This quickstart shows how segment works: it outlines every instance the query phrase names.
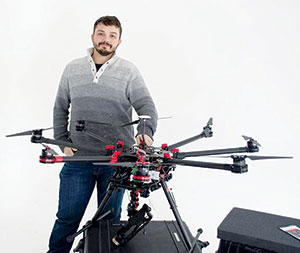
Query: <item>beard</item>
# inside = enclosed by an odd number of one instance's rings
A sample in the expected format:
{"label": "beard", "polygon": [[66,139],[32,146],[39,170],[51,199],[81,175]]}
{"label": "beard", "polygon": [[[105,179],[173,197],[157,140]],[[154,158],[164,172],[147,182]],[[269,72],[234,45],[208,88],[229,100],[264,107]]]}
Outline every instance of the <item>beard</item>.
{"label": "beard", "polygon": [[[116,48],[113,48],[112,45],[109,44],[105,42],[100,42],[102,43],[98,43],[98,45],[95,45],[94,43],[94,47],[97,52],[102,56],[106,56],[114,54],[116,50]],[[109,46],[111,50],[109,50],[99,47],[103,44],[105,44]]]}

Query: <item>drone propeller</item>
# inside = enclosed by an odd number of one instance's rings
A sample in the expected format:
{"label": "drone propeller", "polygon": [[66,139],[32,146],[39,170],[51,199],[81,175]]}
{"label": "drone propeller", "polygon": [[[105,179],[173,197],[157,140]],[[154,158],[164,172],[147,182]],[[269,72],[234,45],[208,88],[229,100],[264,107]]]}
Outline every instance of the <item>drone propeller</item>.
{"label": "drone propeller", "polygon": [[203,128],[203,133],[205,137],[211,137],[212,135],[211,127],[213,124],[213,118],[210,118],[208,122],[207,121],[207,125]]}
{"label": "drone propeller", "polygon": [[5,136],[8,137],[23,136],[27,135],[31,135],[35,133],[36,132],[41,132],[47,130],[53,129],[53,127],[49,127],[49,128],[40,129],[30,130],[18,133],[7,135]]}
{"label": "drone propeller", "polygon": [[259,160],[276,159],[293,159],[293,157],[291,156],[254,156],[242,155],[240,156],[236,155],[232,155],[230,156],[210,156],[210,158],[216,157],[219,158],[234,158],[238,157],[245,158],[249,158],[251,160]]}
{"label": "drone propeller", "polygon": [[273,159],[293,159],[293,157],[289,156],[246,156],[246,158],[248,158],[252,160],[258,160]]}
{"label": "drone propeller", "polygon": [[169,116],[165,116],[167,117],[159,117],[158,120],[171,119],[173,117]]}
{"label": "drone propeller", "polygon": [[[123,125],[120,126],[122,127],[132,125],[137,124],[142,120],[152,119],[151,118],[151,116],[145,115],[140,115],[138,120],[133,121],[129,123],[127,123]],[[169,116],[165,116],[167,117],[161,117],[157,119],[160,120],[168,119],[173,118]]]}
{"label": "drone propeller", "polygon": [[[77,122],[76,129],[77,131],[84,132],[88,135],[98,140],[99,140],[104,143],[109,144],[110,144],[110,141],[105,139],[104,137],[99,136],[91,131],[89,131],[85,125],[85,122],[87,121],[81,120],[77,120],[79,121],[75,121]],[[111,125],[109,124],[103,123],[92,121],[88,121],[86,122],[91,122],[99,124]]]}
{"label": "drone propeller", "polygon": [[[42,131],[47,130],[53,129],[55,127],[50,127],[48,128],[31,130],[18,133],[14,134],[6,135],[6,137],[12,137],[19,136],[32,135],[31,140],[31,142],[36,143],[47,144],[51,144],[59,146],[69,147],[86,150],[92,151],[96,152],[103,151],[102,149],[86,146],[68,142],[59,140],[55,140],[47,138],[42,137]],[[46,147],[48,152],[57,155],[57,154],[54,150],[49,147],[43,146]],[[66,125],[61,125],[57,127],[65,126]]]}
{"label": "drone propeller", "polygon": [[78,124],[85,122],[90,123],[104,125],[114,126],[113,125],[109,123],[101,122],[90,120],[73,120],[70,122],[76,122]]}
{"label": "drone propeller", "polygon": [[[151,116],[145,115],[140,115],[138,120],[135,120],[131,122],[121,125],[116,125],[108,123],[101,122],[89,120],[77,120],[73,122],[82,123],[87,122],[89,123],[105,125],[116,127],[123,127],[137,124],[143,119],[151,119]],[[168,116],[166,117],[161,117],[157,119],[159,120],[173,118]]]}
{"label": "drone propeller", "polygon": [[142,120],[152,119],[151,118],[151,116],[145,115],[141,115],[137,117],[140,119],[130,122],[131,123],[127,123],[120,126],[122,127],[128,126],[132,125],[137,124]]}
{"label": "drone propeller", "polygon": [[255,143],[256,145],[261,147],[261,145],[255,140],[251,137],[250,137],[243,135],[242,136],[247,142],[248,140]]}
{"label": "drone propeller", "polygon": [[97,124],[110,126],[115,127],[121,127],[137,124],[140,122],[140,119],[133,121],[132,122],[121,125],[116,125],[108,123],[101,122],[88,120],[76,120],[75,122],[79,123],[79,124],[87,122],[88,123]]}
{"label": "drone propeller", "polygon": [[151,119],[151,116],[147,115],[139,115],[138,118],[141,119]]}
{"label": "drone propeller", "polygon": [[102,152],[103,150],[99,148],[87,146],[79,144],[63,141],[59,140],[55,140],[47,138],[43,138],[43,136],[41,139],[31,140],[33,143],[42,143],[55,145],[60,146],[68,147],[73,148],[86,150],[94,152]]}
{"label": "drone propeller", "polygon": [[207,126],[212,126],[213,124],[213,118],[211,117],[207,123]]}
{"label": "drone propeller", "polygon": [[131,125],[138,124],[140,121],[140,119],[133,121],[132,122],[121,125],[121,127],[130,126]]}

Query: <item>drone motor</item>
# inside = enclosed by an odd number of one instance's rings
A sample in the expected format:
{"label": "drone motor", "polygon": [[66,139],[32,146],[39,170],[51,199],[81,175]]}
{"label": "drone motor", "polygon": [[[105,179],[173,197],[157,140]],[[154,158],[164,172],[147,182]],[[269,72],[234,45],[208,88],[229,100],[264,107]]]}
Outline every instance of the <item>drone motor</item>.
{"label": "drone motor", "polygon": [[247,165],[245,160],[245,156],[232,155],[233,162],[231,170],[231,172],[236,173],[243,173],[248,172],[248,165]]}
{"label": "drone motor", "polygon": [[132,178],[134,182],[141,183],[150,183],[151,181],[150,175],[149,172],[150,166],[150,162],[138,162],[137,161],[136,166],[133,167],[132,174]]}

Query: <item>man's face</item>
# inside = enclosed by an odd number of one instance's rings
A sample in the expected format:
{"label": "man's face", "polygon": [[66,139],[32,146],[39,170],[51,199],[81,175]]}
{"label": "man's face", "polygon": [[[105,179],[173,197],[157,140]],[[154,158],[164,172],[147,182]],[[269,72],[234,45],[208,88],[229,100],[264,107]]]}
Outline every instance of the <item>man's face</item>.
{"label": "man's face", "polygon": [[120,32],[119,28],[113,25],[111,26],[105,26],[104,24],[100,23],[96,26],[94,34],[91,36],[94,47],[100,55],[105,56],[107,56],[114,53],[121,42],[121,39],[119,39]]}

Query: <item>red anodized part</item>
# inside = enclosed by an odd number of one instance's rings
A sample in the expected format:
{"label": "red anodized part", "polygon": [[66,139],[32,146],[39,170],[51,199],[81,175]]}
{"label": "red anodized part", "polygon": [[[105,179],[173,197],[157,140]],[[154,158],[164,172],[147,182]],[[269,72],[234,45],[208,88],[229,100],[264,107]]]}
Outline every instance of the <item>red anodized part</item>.
{"label": "red anodized part", "polygon": [[114,145],[106,145],[106,150],[114,150]]}
{"label": "red anodized part", "polygon": [[43,158],[40,157],[40,162],[43,163],[55,163],[55,159]]}
{"label": "red anodized part", "polygon": [[63,162],[63,157],[61,156],[56,156],[55,158],[55,162],[59,163]]}
{"label": "red anodized part", "polygon": [[118,149],[119,148],[123,148],[124,146],[124,142],[122,141],[118,141],[117,144]]}
{"label": "red anodized part", "polygon": [[111,157],[111,161],[109,162],[113,163],[117,163],[118,161],[118,156],[121,155],[122,152],[120,151],[115,151]]}
{"label": "red anodized part", "polygon": [[171,159],[171,155],[169,153],[165,153],[163,154],[164,158]]}
{"label": "red anodized part", "polygon": [[174,149],[176,148],[170,150],[172,151],[170,152],[175,153],[179,153],[179,149]]}
{"label": "red anodized part", "polygon": [[139,159],[139,163],[145,163],[145,160],[143,154],[142,154]]}
{"label": "red anodized part", "polygon": [[63,162],[63,157],[61,156],[55,156],[52,158],[48,158],[40,157],[40,162],[43,163],[59,163]]}
{"label": "red anodized part", "polygon": [[134,175],[133,178],[140,181],[149,181],[150,180],[150,176],[138,176]]}
{"label": "red anodized part", "polygon": [[166,150],[168,148],[168,144],[165,143],[161,145],[161,149]]}

